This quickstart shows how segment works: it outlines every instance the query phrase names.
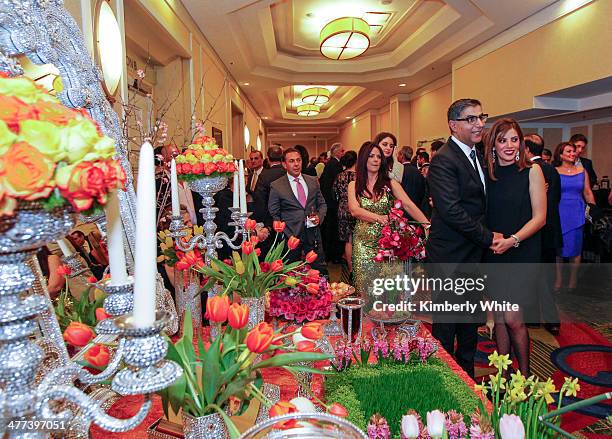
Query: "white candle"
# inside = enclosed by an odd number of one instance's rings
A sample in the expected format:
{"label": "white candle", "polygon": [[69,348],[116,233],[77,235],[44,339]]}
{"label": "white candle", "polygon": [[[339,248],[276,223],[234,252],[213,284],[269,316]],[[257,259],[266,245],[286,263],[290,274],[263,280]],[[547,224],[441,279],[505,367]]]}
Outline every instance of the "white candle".
{"label": "white candle", "polygon": [[[236,170],[233,175],[233,189],[232,187],[233,195],[233,207],[235,208],[239,208],[239,192],[238,173]],[[234,161],[235,167],[238,168],[238,166],[237,161]]]}
{"label": "white candle", "polygon": [[171,164],[171,188],[172,210],[172,216],[176,217],[180,216],[180,208],[178,190],[178,183],[175,159],[172,159]]}
{"label": "white candle", "polygon": [[244,164],[244,160],[239,160],[239,180],[240,212],[245,214],[247,211],[246,196],[245,181]]}
{"label": "white candle", "polygon": [[62,252],[65,257],[70,257],[73,253],[70,248],[68,242],[63,238],[59,240],[58,239],[57,243]]}
{"label": "white candle", "polygon": [[107,232],[108,250],[111,279],[111,285],[121,285],[127,283],[127,276],[123,238],[123,231],[121,221],[118,197],[116,191],[111,192],[106,206]]}
{"label": "white candle", "polygon": [[156,230],[156,202],[154,160],[153,147],[146,141],[141,148],[139,160],[137,188],[135,259],[134,308],[133,315],[135,327],[149,327],[155,322],[156,275],[157,270],[156,263],[156,247],[157,243]]}

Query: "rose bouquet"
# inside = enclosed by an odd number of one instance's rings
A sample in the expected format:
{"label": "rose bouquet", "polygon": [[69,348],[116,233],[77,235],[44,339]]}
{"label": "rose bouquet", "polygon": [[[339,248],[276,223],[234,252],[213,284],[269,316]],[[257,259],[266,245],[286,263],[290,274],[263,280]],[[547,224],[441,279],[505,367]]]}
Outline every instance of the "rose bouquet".
{"label": "rose bouquet", "polygon": [[[283,334],[264,321],[251,330],[247,330],[249,308],[246,304],[230,303],[228,296],[214,296],[207,301],[206,316],[219,329],[218,334],[208,342],[198,336],[197,351],[194,347],[190,313],[186,313],[183,336],[174,344],[170,342],[167,358],[176,362],[183,368],[183,375],[170,387],[159,391],[166,416],[171,408],[176,413],[181,409],[190,416],[199,417],[218,412],[223,417],[232,438],[237,438],[240,434],[227,414],[239,415],[247,409],[252,398],[257,398],[263,405],[272,405],[261,391],[262,381],[260,370],[272,367],[281,367],[293,373],[312,370],[297,363],[327,360],[329,355],[314,352],[314,340],[323,337],[323,327],[310,324],[309,328]],[[292,337],[298,333],[309,340],[293,343]],[[258,362],[254,361],[260,355],[264,358]]]}
{"label": "rose bouquet", "polygon": [[195,180],[204,176],[209,176],[231,174],[236,171],[233,156],[216,144],[215,139],[207,136],[203,136],[194,140],[194,143],[188,146],[175,158],[177,166],[177,170],[178,178],[187,181]]}
{"label": "rose bouquet", "polygon": [[389,214],[389,223],[381,229],[381,236],[377,242],[378,251],[375,257],[375,261],[382,262],[391,258],[396,258],[402,261],[406,261],[410,259],[421,260],[425,258],[425,246],[426,238],[424,230],[418,223],[414,223],[405,217],[405,213],[402,207],[401,201],[396,200]]}
{"label": "rose bouquet", "polygon": [[298,274],[294,275],[299,279],[298,283],[295,287],[282,289],[271,292],[269,304],[270,304],[269,311],[270,315],[276,317],[283,317],[288,320],[293,320],[299,323],[305,321],[312,321],[326,318],[329,316],[332,297],[332,293],[325,277],[320,277],[318,270],[310,270],[303,275]]}
{"label": "rose bouquet", "polygon": [[[196,269],[209,279],[203,290],[207,290],[215,284],[221,285],[224,289],[224,294],[228,292],[234,292],[243,297],[262,297],[270,291],[295,287],[298,283],[300,278],[310,279],[308,275],[308,265],[316,260],[317,254],[312,250],[305,256],[305,260],[286,264],[285,260],[289,252],[299,246],[300,240],[293,236],[288,239],[286,243],[287,250],[285,252],[285,242],[278,239],[285,229],[285,222],[275,221],[273,227],[276,232],[274,243],[263,261],[259,261],[260,249],[256,247],[259,241],[255,235],[242,243],[242,255],[234,252],[231,260],[221,261],[214,258],[210,267],[205,266]],[[249,235],[256,229],[256,221],[248,219],[245,226]],[[319,287],[317,274],[317,280],[306,284],[305,287],[317,292]]]}
{"label": "rose bouquet", "polygon": [[19,201],[39,201],[46,209],[52,209],[69,203],[77,211],[89,214],[106,203],[108,193],[115,189],[124,187],[125,175],[119,163],[111,158],[115,152],[114,141],[101,133],[97,125],[84,110],[78,111],[64,107],[58,100],[28,78],[23,77],[13,78],[0,74],[0,215],[12,215]]}

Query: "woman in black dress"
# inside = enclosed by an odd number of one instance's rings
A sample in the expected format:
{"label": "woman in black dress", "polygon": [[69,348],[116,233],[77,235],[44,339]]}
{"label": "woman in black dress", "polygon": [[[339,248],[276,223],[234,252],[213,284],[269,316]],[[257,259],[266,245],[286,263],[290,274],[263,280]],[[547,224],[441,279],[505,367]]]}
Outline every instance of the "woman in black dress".
{"label": "woman in black dress", "polygon": [[355,220],[351,215],[348,208],[348,194],[347,192],[348,184],[355,179],[355,167],[357,159],[357,153],[354,151],[347,151],[340,160],[343,170],[336,178],[333,184],[333,194],[338,206],[338,240],[344,243],[344,257],[347,262],[349,275],[352,271],[352,243],[351,241]]}
{"label": "woman in black dress", "polygon": [[525,323],[525,312],[529,307],[530,298],[534,296],[538,272],[538,264],[541,259],[541,240],[539,232],[546,222],[546,191],[545,182],[541,168],[536,164],[531,164],[525,155],[523,135],[518,123],[512,119],[501,119],[496,121],[485,136],[485,157],[488,170],[487,181],[487,225],[489,229],[504,234],[504,239],[495,244],[485,255],[488,276],[486,293],[489,298],[501,303],[505,301],[519,305],[519,311],[495,311],[495,328],[497,348],[500,354],[509,354],[512,347],[517,358],[520,370],[525,376],[529,376],[529,336]]}

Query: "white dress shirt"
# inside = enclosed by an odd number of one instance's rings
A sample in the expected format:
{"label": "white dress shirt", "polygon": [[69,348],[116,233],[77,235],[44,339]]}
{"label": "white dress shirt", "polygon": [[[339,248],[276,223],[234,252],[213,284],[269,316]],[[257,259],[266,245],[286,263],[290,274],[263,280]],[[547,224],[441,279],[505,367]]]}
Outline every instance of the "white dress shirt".
{"label": "white dress shirt", "polygon": [[[294,177],[287,173],[287,177],[289,180],[290,185],[293,192],[297,200],[299,201],[298,193],[297,189],[297,185],[295,181],[295,177]],[[306,199],[308,198],[308,187],[304,178],[302,174],[301,174],[297,177],[300,182],[301,183],[305,193]]]}
{"label": "white dress shirt", "polygon": [[[473,166],[473,162],[470,156],[471,151],[474,150],[478,156],[478,154],[474,146],[471,147],[463,143],[453,136],[451,136],[452,140],[459,146],[468,159],[471,165]],[[481,180],[481,182],[486,193],[486,186],[484,174],[482,169],[480,163],[477,156],[476,158],[477,169]]]}

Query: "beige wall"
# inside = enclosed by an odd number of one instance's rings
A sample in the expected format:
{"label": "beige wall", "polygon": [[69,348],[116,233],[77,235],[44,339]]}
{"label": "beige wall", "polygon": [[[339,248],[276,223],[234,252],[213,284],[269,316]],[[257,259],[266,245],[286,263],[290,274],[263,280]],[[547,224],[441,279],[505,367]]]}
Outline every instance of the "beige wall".
{"label": "beige wall", "polygon": [[446,138],[450,135],[446,116],[448,108],[452,102],[452,85],[449,83],[422,95],[410,101],[411,108],[410,115],[411,135],[408,145],[416,148],[418,141],[426,140],[430,141],[437,138]]}
{"label": "beige wall", "polygon": [[344,145],[345,149],[358,151],[362,143],[366,141],[371,140],[376,133],[372,133],[372,125],[375,116],[370,111],[357,116],[350,121],[346,123],[340,128],[340,132],[338,136],[328,142],[330,146],[333,142],[339,142]]}
{"label": "beige wall", "polygon": [[593,165],[600,181],[605,174],[609,177],[612,176],[612,122],[607,122],[593,125],[592,130],[592,138],[590,139],[591,156],[593,161]]}
{"label": "beige wall", "polygon": [[612,15],[612,0],[597,0],[578,10],[534,31],[491,53],[453,71],[454,98],[473,97],[480,99],[490,115],[506,114],[530,108],[533,104],[533,97],[606,77],[612,76],[612,30],[609,22]]}

